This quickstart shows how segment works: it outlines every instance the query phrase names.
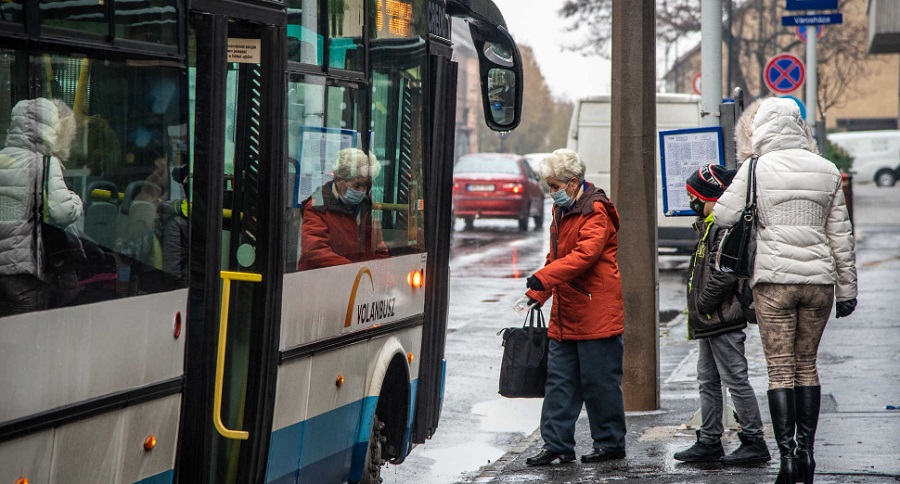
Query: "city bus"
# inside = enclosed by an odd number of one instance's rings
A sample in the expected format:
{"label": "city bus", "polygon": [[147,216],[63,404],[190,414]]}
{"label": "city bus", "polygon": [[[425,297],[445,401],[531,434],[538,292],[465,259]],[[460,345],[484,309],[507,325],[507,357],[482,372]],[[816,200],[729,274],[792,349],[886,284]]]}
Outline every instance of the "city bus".
{"label": "city bus", "polygon": [[[521,59],[498,8],[489,0],[3,0],[0,4],[0,130],[5,135],[0,160],[0,220],[0,247],[15,247],[0,256],[0,483],[284,483],[379,482],[384,463],[401,464],[413,447],[431,437],[438,427],[446,366],[443,354],[447,320],[456,80],[449,26],[453,16],[467,20],[479,58],[485,123],[493,130],[510,131],[519,123],[522,99]],[[62,195],[75,221],[62,222],[53,214]]]}

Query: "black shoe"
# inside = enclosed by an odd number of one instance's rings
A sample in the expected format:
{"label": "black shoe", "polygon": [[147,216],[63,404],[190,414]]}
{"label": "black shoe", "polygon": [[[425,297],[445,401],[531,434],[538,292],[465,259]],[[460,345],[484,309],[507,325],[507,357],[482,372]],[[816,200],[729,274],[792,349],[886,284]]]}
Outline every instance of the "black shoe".
{"label": "black shoe", "polygon": [[626,456],[625,450],[618,450],[612,451],[598,448],[594,448],[590,453],[581,456],[581,461],[584,463],[594,463],[625,458]]}
{"label": "black shoe", "polygon": [[750,437],[742,432],[737,433],[742,444],[730,454],[721,458],[720,461],[726,465],[732,465],[758,463],[767,462],[771,460],[771,456],[769,452],[765,441],[763,437]]}
{"label": "black shoe", "polygon": [[553,461],[559,459],[560,464],[575,461],[575,454],[563,454],[550,452],[545,449],[541,449],[539,453],[526,459],[526,464],[530,466],[541,466],[551,464]]}
{"label": "black shoe", "polygon": [[676,460],[684,462],[718,462],[725,454],[720,440],[713,444],[707,444],[700,441],[700,432],[698,429],[697,434],[697,440],[693,446],[683,451],[678,452],[673,456]]}

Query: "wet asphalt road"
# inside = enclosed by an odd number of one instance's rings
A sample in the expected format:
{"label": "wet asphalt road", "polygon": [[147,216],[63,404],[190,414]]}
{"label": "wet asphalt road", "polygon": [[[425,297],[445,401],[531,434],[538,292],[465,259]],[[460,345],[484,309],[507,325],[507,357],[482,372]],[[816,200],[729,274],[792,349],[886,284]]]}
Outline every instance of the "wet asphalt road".
{"label": "wet asphalt road", "polygon": [[[591,470],[577,464],[536,472],[520,462],[540,445],[537,429],[541,399],[507,400],[495,393],[502,349],[497,329],[521,323],[509,305],[524,292],[524,278],[541,265],[548,246],[546,227],[539,231],[519,232],[515,221],[477,221],[475,230],[464,232],[458,223],[453,242],[450,321],[446,353],[448,364],[445,401],[440,426],[432,440],[414,449],[403,465],[387,467],[383,473],[385,483],[532,482],[599,482],[607,481],[642,482],[654,472],[653,482],[770,482],[778,467],[774,463],[750,470],[690,467],[671,460],[671,453],[691,444],[692,432],[676,430],[696,408],[695,356],[685,340],[683,318],[687,257],[661,257],[660,266],[661,375],[665,410],[655,415],[629,415],[629,428],[639,432],[639,442],[629,441],[629,461],[625,467],[615,464]],[[900,277],[900,186],[880,190],[869,184],[855,187],[857,254],[860,277],[860,305],[855,316],[829,326],[820,351],[820,369],[829,394],[824,400],[818,450],[821,472],[817,480],[824,484],[900,482],[900,457],[894,437],[900,433],[900,415],[885,414],[885,404],[900,404],[900,358],[896,314],[900,312],[897,281]],[[747,351],[751,378],[765,415],[765,361],[757,331],[748,331]],[[730,434],[726,447],[736,447],[736,438]]]}
{"label": "wet asphalt road", "polygon": [[[545,226],[536,231],[532,221],[528,232],[519,232],[516,220],[476,220],[474,230],[464,232],[462,221],[457,222],[453,236],[451,266],[451,302],[446,350],[447,370],[444,405],[438,430],[431,440],[415,448],[403,465],[386,467],[382,473],[385,483],[410,484],[447,484],[465,481],[474,477],[482,466],[492,463],[533,433],[539,424],[541,399],[504,399],[496,393],[502,350],[497,332],[502,328],[522,324],[522,319],[509,306],[525,292],[525,278],[542,266],[549,246],[548,226],[550,218],[548,202]],[[661,321],[667,321],[683,309],[687,257],[670,256],[660,260],[660,297]]]}

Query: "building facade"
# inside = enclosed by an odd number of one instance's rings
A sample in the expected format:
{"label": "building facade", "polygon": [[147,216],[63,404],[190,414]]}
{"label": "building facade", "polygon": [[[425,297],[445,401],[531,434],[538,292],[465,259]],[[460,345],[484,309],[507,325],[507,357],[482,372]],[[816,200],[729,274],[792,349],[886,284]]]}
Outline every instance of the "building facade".
{"label": "building facade", "polygon": [[[873,42],[870,24],[877,20],[879,25],[885,24],[884,11],[891,9],[900,11],[900,3],[895,0],[847,0],[841,3],[844,24],[824,27],[819,45],[819,118],[825,117],[827,129],[846,131],[881,129],[897,129],[900,112],[900,56],[876,55],[891,52],[900,52],[900,27],[894,30],[894,50],[881,44],[892,45],[882,32],[876,41],[879,48],[849,56],[853,61],[847,62],[848,54],[834,55],[822,62],[823,54],[822,45],[830,41],[835,46],[831,52],[842,50],[843,40],[857,35],[864,36],[869,29],[869,47]],[[734,8],[731,28],[735,39],[732,47],[736,52],[730,56],[728,43],[723,41],[723,93],[728,97],[735,87],[741,87],[749,99],[773,95],[763,83],[763,67],[768,59],[782,52],[791,53],[806,61],[806,46],[793,27],[782,27],[779,20],[784,13],[782,0],[761,0],[757,2],[746,2]],[[664,77],[666,89],[670,92],[693,93],[692,79],[700,73],[701,49],[700,43],[676,60]],[[809,110],[811,102],[805,99],[805,88],[802,84],[791,95],[803,100]],[[734,64],[740,64],[740,68],[732,67],[732,80],[729,86],[728,66],[729,57]],[[871,11],[875,3],[882,13],[873,18]],[[754,46],[736,45],[753,38]],[[846,82],[848,74],[854,76],[850,82]],[[827,107],[824,113],[820,110],[824,103]],[[839,88],[842,81],[846,87]]]}

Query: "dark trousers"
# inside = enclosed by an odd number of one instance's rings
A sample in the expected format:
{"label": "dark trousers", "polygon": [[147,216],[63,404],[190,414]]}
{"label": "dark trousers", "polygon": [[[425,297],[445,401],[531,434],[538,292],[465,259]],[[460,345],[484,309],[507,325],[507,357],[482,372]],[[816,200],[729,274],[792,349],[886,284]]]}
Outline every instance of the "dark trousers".
{"label": "dark trousers", "polygon": [[613,451],[624,450],[626,430],[623,395],[621,387],[623,368],[623,340],[622,335],[610,338],[579,341],[562,341],[550,340],[549,347],[548,373],[541,420],[541,433],[546,451],[558,453],[575,453],[575,425],[583,405],[586,407],[594,448]]}
{"label": "dark trousers", "polygon": [[0,275],[0,316],[5,316],[29,312],[44,309],[48,306],[49,286],[33,275],[25,274],[18,274],[14,275]]}

